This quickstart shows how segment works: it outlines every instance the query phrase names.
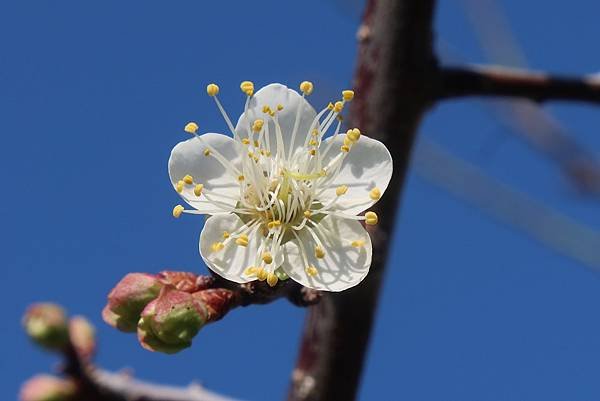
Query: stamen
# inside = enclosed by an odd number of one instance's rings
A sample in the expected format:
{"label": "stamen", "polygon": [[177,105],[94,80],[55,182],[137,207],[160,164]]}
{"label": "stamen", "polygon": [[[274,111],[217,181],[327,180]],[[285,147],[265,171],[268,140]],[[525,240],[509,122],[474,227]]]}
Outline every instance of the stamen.
{"label": "stamen", "polygon": [[184,128],[184,131],[191,134],[195,134],[198,131],[199,127],[195,122],[190,122],[186,124]]}
{"label": "stamen", "polygon": [[262,268],[258,268],[255,274],[256,274],[258,280],[263,281],[267,279],[268,275],[267,271],[264,268],[260,267]]}
{"label": "stamen", "polygon": [[349,101],[353,100],[354,96],[354,91],[350,90],[346,90],[342,91],[342,96],[344,100],[345,101]]}
{"label": "stamen", "polygon": [[317,276],[318,272],[317,268],[313,265],[309,265],[305,270],[307,274],[311,277]]}
{"label": "stamen", "polygon": [[194,188],[194,194],[199,197],[202,193],[204,187],[203,184],[197,184]]}
{"label": "stamen", "polygon": [[213,83],[209,84],[208,83],[206,90],[207,90],[207,94],[212,97],[216,96],[219,92],[219,86]]}
{"label": "stamen", "polygon": [[351,246],[357,248],[363,247],[365,243],[365,241],[361,239],[357,240],[355,240],[351,242]]}
{"label": "stamen", "polygon": [[173,217],[178,218],[180,217],[184,210],[184,207],[181,205],[177,205],[173,208],[172,215],[173,213]]}
{"label": "stamen", "polygon": [[300,89],[303,94],[308,96],[309,95],[313,92],[314,87],[312,82],[308,81],[303,81],[300,85]]}
{"label": "stamen", "polygon": [[262,255],[262,259],[265,264],[270,264],[273,262],[273,258],[270,252],[264,252]]}
{"label": "stamen", "polygon": [[237,245],[245,247],[248,245],[249,239],[247,235],[245,234],[241,234],[235,241]]}
{"label": "stamen", "polygon": [[184,182],[183,180],[179,180],[177,183],[175,188],[178,193],[182,193],[184,188],[185,183]]}
{"label": "stamen", "polygon": [[347,137],[354,143],[358,141],[361,135],[361,131],[357,128],[352,128],[354,129],[349,129],[346,134],[347,134]]}
{"label": "stamen", "polygon": [[224,246],[223,242],[215,242],[211,245],[211,249],[213,252],[217,252],[223,249],[224,249],[225,245]]}
{"label": "stamen", "polygon": [[365,223],[368,225],[376,225],[378,222],[378,217],[376,213],[371,211],[370,211],[366,213],[365,214]]}
{"label": "stamen", "polygon": [[183,179],[184,183],[189,185],[193,184],[193,177],[189,174],[183,177]]}
{"label": "stamen", "polygon": [[373,200],[379,200],[381,197],[381,192],[379,188],[375,187],[369,193],[369,197]]}
{"label": "stamen", "polygon": [[244,271],[244,275],[251,276],[252,276],[256,275],[258,268],[254,266],[248,266]]}
{"label": "stamen", "polygon": [[315,247],[315,256],[320,259],[321,259],[325,256],[325,252],[323,248],[319,245]]}
{"label": "stamen", "polygon": [[336,194],[338,197],[343,195],[347,193],[348,189],[348,186],[344,185],[343,185],[336,187]]}
{"label": "stamen", "polygon": [[273,287],[277,284],[278,280],[278,277],[273,273],[268,273],[266,280],[269,286]]}
{"label": "stamen", "polygon": [[240,89],[248,96],[252,96],[254,92],[254,86],[253,82],[249,81],[243,81],[240,85]]}

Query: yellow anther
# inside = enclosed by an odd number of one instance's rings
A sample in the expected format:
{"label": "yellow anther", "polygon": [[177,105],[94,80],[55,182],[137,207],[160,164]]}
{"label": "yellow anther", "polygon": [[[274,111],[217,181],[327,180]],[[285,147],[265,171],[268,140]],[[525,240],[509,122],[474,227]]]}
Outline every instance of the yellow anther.
{"label": "yellow anther", "polygon": [[262,281],[266,280],[268,276],[268,272],[263,268],[257,268],[256,273],[255,273],[258,279],[258,280]]}
{"label": "yellow anther", "polygon": [[260,132],[264,125],[264,120],[262,119],[258,119],[253,122],[252,129],[255,132]]}
{"label": "yellow anther", "polygon": [[238,179],[239,182],[241,182],[245,180],[245,179],[244,175],[239,175],[237,179]]}
{"label": "yellow anther", "polygon": [[281,226],[281,221],[279,220],[274,220],[267,223],[268,230],[269,229],[271,230],[278,227]]}
{"label": "yellow anther", "polygon": [[315,156],[316,155],[316,151],[315,149],[311,149],[310,148],[309,153],[311,156]]}
{"label": "yellow anther", "polygon": [[333,109],[334,111],[334,112],[338,113],[342,111],[344,104],[343,102],[339,101],[337,101],[334,105]]}
{"label": "yellow anther", "polygon": [[310,95],[313,91],[314,87],[312,83],[312,82],[307,81],[303,81],[300,85],[300,90],[306,95]]}
{"label": "yellow anther", "polygon": [[185,184],[183,180],[179,180],[181,181],[178,181],[175,188],[178,193],[182,193],[182,192],[184,188],[184,184]]}
{"label": "yellow anther", "polygon": [[177,205],[173,208],[172,215],[173,213],[173,217],[178,218],[180,217],[184,210],[184,207],[181,205]]}
{"label": "yellow anther", "polygon": [[357,128],[353,128],[355,129],[349,129],[346,134],[346,137],[350,139],[353,142],[357,142],[359,139],[361,135],[361,131]]}
{"label": "yellow anther", "polygon": [[325,168],[322,169],[322,170],[317,173],[319,177],[325,177],[327,174],[327,172]]}
{"label": "yellow anther", "polygon": [[307,219],[311,217],[312,213],[310,210],[305,210],[303,214],[306,219],[307,217]]}
{"label": "yellow anther", "polygon": [[336,194],[337,196],[341,196],[347,193],[348,189],[348,186],[344,185],[343,185],[336,187]]}
{"label": "yellow anther", "polygon": [[270,151],[266,151],[265,154],[265,156],[270,157],[271,156],[271,152]]}
{"label": "yellow anther", "polygon": [[333,110],[334,108],[334,104],[330,102],[329,102],[327,106],[328,111],[329,110]]}
{"label": "yellow anther", "polygon": [[314,139],[312,139],[309,141],[309,145],[311,146],[315,146],[319,143]]}
{"label": "yellow anther", "polygon": [[370,211],[366,213],[365,214],[365,223],[368,225],[376,225],[378,222],[378,217],[376,213],[371,211]]}
{"label": "yellow anther", "polygon": [[375,187],[369,193],[369,197],[373,200],[379,200],[381,196],[381,192],[379,188]]}
{"label": "yellow anther", "polygon": [[246,95],[251,96],[253,95],[254,91],[254,86],[253,82],[249,81],[244,81],[240,84],[240,88]]}
{"label": "yellow anther", "polygon": [[219,88],[216,84],[212,83],[208,85],[207,86],[206,91],[207,89],[207,94],[212,97],[217,95],[219,92]]}
{"label": "yellow anther", "polygon": [[206,148],[203,153],[204,155],[208,157],[208,155],[209,157],[211,153],[210,149]]}
{"label": "yellow anther", "polygon": [[347,153],[350,151],[350,147],[347,145],[342,145],[340,148],[341,151]]}
{"label": "yellow anther", "polygon": [[274,287],[277,283],[278,281],[278,277],[273,273],[268,273],[267,276],[266,280],[269,286]]}
{"label": "yellow anther", "polygon": [[193,177],[189,174],[185,176],[184,175],[183,180],[185,184],[189,184],[189,185],[193,184]]}
{"label": "yellow anther", "polygon": [[247,235],[246,234],[242,234],[235,241],[237,245],[245,247],[248,245],[249,239]]}
{"label": "yellow anther", "polygon": [[315,128],[311,131],[311,135],[314,136],[318,136],[319,134],[319,130],[316,128]]}
{"label": "yellow anther", "polygon": [[351,101],[354,97],[354,91],[352,90],[346,90],[342,91],[342,96],[345,101]]}
{"label": "yellow anther", "polygon": [[190,122],[186,124],[184,128],[184,131],[191,134],[195,134],[198,131],[199,127],[195,122]]}
{"label": "yellow anther", "polygon": [[253,276],[257,274],[258,268],[254,266],[248,266],[244,271],[244,275],[251,276]]}
{"label": "yellow anther", "polygon": [[270,107],[268,105],[264,105],[262,109],[262,112],[266,114],[269,114],[271,111]]}
{"label": "yellow anther", "polygon": [[361,239],[359,240],[355,240],[351,242],[351,246],[356,248],[360,248],[360,247],[364,246],[365,242],[365,241]]}
{"label": "yellow anther", "polygon": [[323,248],[320,246],[316,246],[315,249],[315,256],[320,259],[324,257],[325,256],[325,252]]}
{"label": "yellow anther", "polygon": [[248,145],[250,142],[251,141],[247,138],[244,138],[243,137],[242,142],[244,145]]}
{"label": "yellow anther", "polygon": [[228,231],[224,231],[223,233],[223,237],[224,239],[228,239],[230,237],[230,233]]}
{"label": "yellow anther", "polygon": [[282,104],[278,104],[276,107],[278,111],[279,111],[283,110],[284,106]]}
{"label": "yellow anther", "polygon": [[201,196],[203,189],[203,184],[198,184],[194,186],[194,191],[193,191],[196,196]]}
{"label": "yellow anther", "polygon": [[317,275],[318,274],[318,270],[313,265],[309,265],[305,270],[307,274],[311,277],[313,277]]}
{"label": "yellow anther", "polygon": [[252,152],[248,152],[247,156],[251,159],[255,157],[254,153]]}
{"label": "yellow anther", "polygon": [[226,246],[221,242],[215,242],[211,245],[211,249],[213,252],[217,252],[223,249]]}
{"label": "yellow anther", "polygon": [[345,136],[343,141],[344,145],[350,147],[353,143],[353,141],[347,136]]}
{"label": "yellow anther", "polygon": [[265,264],[270,264],[273,262],[273,258],[270,252],[264,252],[262,255],[262,259]]}
{"label": "yellow anther", "polygon": [[258,140],[254,140],[253,143],[254,147],[258,148],[259,147],[259,143]]}

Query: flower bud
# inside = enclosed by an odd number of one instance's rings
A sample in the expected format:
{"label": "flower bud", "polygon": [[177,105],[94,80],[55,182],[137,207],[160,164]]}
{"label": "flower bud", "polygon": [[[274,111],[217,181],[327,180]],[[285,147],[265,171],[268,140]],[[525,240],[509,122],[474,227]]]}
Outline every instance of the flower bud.
{"label": "flower bud", "polygon": [[60,306],[49,303],[39,303],[29,307],[24,316],[23,320],[23,324],[28,335],[38,344],[48,349],[55,350],[59,350],[65,347],[68,343],[67,319],[64,311]]}
{"label": "flower bud", "polygon": [[48,375],[37,375],[30,379],[22,385],[20,392],[19,399],[21,401],[65,401],[73,399],[77,390],[75,384],[71,381]]}
{"label": "flower bud", "polygon": [[169,271],[163,271],[159,273],[159,278],[162,283],[171,285],[178,290],[191,293],[199,290],[197,283],[199,276],[195,274],[187,272]]}
{"label": "flower bud", "polygon": [[69,332],[69,336],[71,343],[79,355],[86,359],[90,359],[96,349],[95,329],[91,323],[85,318],[81,316],[76,316],[70,319],[68,328]]}
{"label": "flower bud", "polygon": [[135,332],[140,315],[145,306],[157,297],[163,284],[157,277],[149,274],[141,273],[129,273],[115,286],[108,296],[108,303],[102,313],[103,319],[110,325],[124,332]]}
{"label": "flower bud", "polygon": [[222,288],[218,288],[214,289],[209,289],[196,292],[192,294],[195,300],[205,307],[207,313],[207,322],[212,322],[220,319],[233,307],[237,300],[233,291]]}
{"label": "flower bud", "polygon": [[138,326],[138,339],[143,347],[149,350],[172,354],[190,346],[192,340],[201,328],[207,321],[207,311],[203,304],[194,300],[192,294],[176,290],[172,287],[164,287],[158,298],[149,303],[143,310]]}

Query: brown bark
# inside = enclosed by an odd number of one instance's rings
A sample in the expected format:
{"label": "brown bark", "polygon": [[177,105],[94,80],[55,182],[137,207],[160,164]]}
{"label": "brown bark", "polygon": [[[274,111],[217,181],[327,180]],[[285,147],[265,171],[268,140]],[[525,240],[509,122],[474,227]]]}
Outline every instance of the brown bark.
{"label": "brown bark", "polygon": [[389,249],[389,243],[393,230],[414,137],[422,115],[433,102],[437,65],[432,48],[432,23],[435,4],[434,0],[369,0],[359,32],[359,53],[354,86],[356,93],[351,112],[351,125],[359,127],[366,135],[380,140],[386,144],[394,159],[394,173],[386,193],[374,209],[380,215],[380,223],[371,232],[375,252],[369,275],[360,285],[342,293],[324,295],[320,303],[309,310],[301,343],[297,365],[294,371],[288,401],[354,400],[357,395]]}
{"label": "brown bark", "polygon": [[518,97],[540,102],[551,100],[561,100],[591,102],[596,103],[600,102],[600,79],[596,78],[568,77],[555,76],[547,74],[512,68],[488,66],[446,67],[441,72],[440,99],[463,97],[469,96]]}

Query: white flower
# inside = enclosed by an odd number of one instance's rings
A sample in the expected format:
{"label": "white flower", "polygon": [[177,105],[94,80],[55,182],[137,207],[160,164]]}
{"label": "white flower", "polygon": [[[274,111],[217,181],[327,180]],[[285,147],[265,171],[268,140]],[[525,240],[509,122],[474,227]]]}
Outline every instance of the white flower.
{"label": "white flower", "polygon": [[[246,81],[240,86],[247,96],[244,112],[234,128],[217,97],[219,89],[214,83],[207,87],[208,94],[214,98],[234,137],[212,133],[197,135],[198,126],[192,122],[184,129],[195,136],[176,145],[169,158],[169,172],[172,184],[192,209],[186,210],[178,204],[172,214],[177,217],[184,213],[209,215],[200,237],[200,254],[210,269],[227,279],[240,283],[264,279],[272,286],[289,277],[307,287],[330,291],[341,291],[359,283],[367,274],[371,263],[372,247],[370,236],[359,221],[376,225],[378,216],[372,212],[358,215],[374,204],[384,192],[392,176],[392,158],[386,147],[378,141],[362,135],[357,128],[340,135],[341,112],[346,102],[352,99],[353,91],[343,91],[343,100],[329,105],[317,114],[305,98],[314,88],[309,81],[300,85],[302,95],[280,84],[271,84],[254,93],[253,83]],[[333,125],[336,129],[329,138],[323,137]]]}

